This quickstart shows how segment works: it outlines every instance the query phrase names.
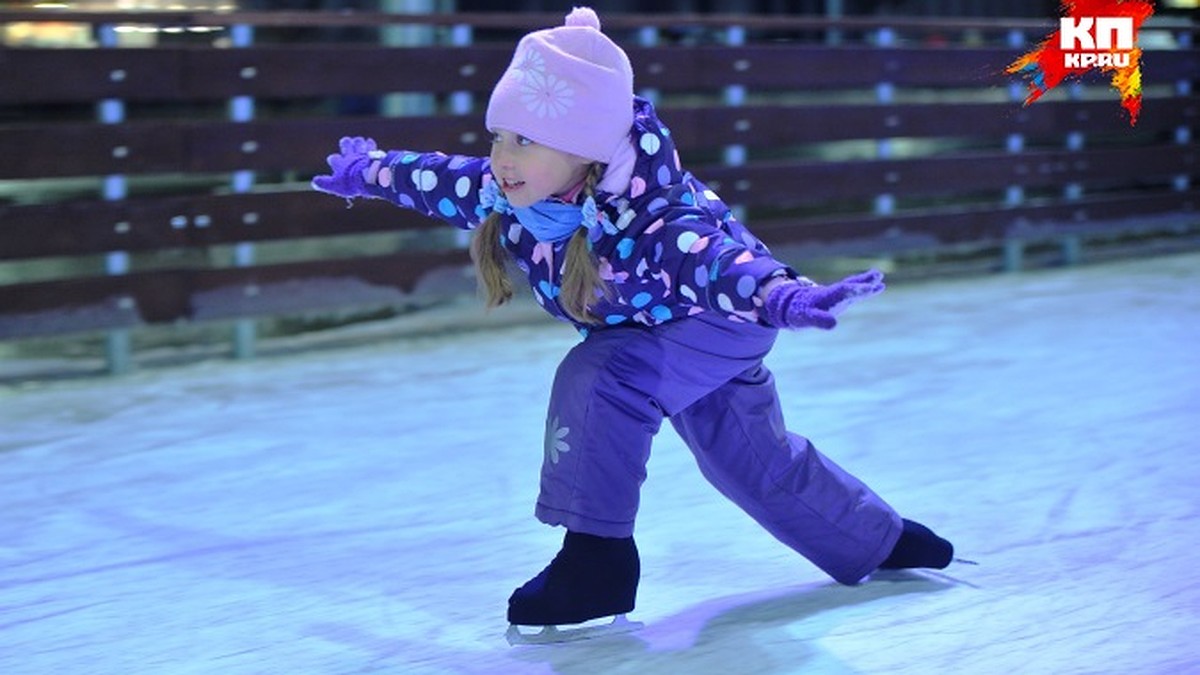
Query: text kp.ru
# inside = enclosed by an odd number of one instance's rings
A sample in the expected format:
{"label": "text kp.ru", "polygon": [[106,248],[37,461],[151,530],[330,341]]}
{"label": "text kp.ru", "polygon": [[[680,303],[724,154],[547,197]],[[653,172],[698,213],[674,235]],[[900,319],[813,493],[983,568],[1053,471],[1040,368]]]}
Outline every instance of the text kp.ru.
{"label": "text kp.ru", "polygon": [[1064,53],[1064,67],[1071,69],[1088,69],[1094,67],[1128,67],[1130,63],[1130,50],[1134,49],[1134,26],[1132,17],[1062,17],[1060,21],[1060,47]]}

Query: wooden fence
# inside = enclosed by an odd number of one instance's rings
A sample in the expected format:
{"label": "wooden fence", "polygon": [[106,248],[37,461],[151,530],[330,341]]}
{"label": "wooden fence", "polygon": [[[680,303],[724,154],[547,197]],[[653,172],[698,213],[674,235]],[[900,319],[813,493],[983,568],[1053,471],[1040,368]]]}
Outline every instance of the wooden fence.
{"label": "wooden fence", "polygon": [[[56,21],[91,25],[97,48],[0,47],[0,341],[96,331],[108,335],[110,369],[129,368],[129,332],[147,324],[233,320],[237,355],[252,354],[255,322],[263,317],[404,304],[415,293],[468,283],[463,240],[436,223],[381,203],[363,203],[348,211],[341,201],[306,189],[341,135],[372,135],[384,146],[486,155],[489,148],[481,117],[487,94],[510,58],[515,35],[562,22],[559,15],[431,15],[252,13],[89,14],[0,11],[0,23]],[[1024,85],[1003,74],[1005,66],[1050,32],[1052,21],[831,20],[784,18],[613,15],[605,18],[606,30],[626,47],[634,64],[636,89],[656,100],[688,167],[720,193],[768,243],[799,252],[853,251],[879,254],[958,247],[995,248],[1010,269],[1019,267],[1024,244],[1054,240],[1072,262],[1090,237],[1197,228],[1195,130],[1200,108],[1193,88],[1200,70],[1190,22],[1143,31],[1144,104],[1135,128],[1103,81],[1072,86],[1023,108]],[[268,41],[271,30],[423,27],[416,45]],[[353,253],[287,255],[307,243],[384,233],[398,235],[380,249],[377,237]],[[364,98],[370,106],[401,98],[389,113],[344,115],[338,106]],[[153,46],[121,48],[122,27],[161,36]]]}

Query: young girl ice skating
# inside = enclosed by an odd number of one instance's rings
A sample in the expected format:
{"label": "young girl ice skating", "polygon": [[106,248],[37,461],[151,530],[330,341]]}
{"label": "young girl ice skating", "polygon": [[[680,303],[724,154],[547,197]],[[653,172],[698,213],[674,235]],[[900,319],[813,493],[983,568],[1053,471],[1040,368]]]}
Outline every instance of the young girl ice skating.
{"label": "young girl ice skating", "polygon": [[476,232],[471,249],[489,306],[501,305],[513,295],[504,264],[511,257],[527,276],[536,300],[552,315],[575,325],[584,337],[558,367],[551,395],[537,519],[567,528],[562,548],[550,564],[511,595],[507,617],[512,624],[535,626],[571,624],[632,611],[641,569],[632,534],[651,443],[665,417],[691,449],[705,478],[771,533],[841,583],[853,585],[878,568],[945,567],[952,559],[952,545],[919,524],[903,519],[869,488],[817,451],[807,439],[786,430],[771,374],[763,364],[780,328],[834,328],[839,311],[884,289],[881,274],[872,270],[829,285],[817,285],[773,258],[712,191],[682,168],[670,135],[649,102],[633,96],[631,67],[625,53],[602,33],[594,11],[577,7],[561,27],[526,34],[489,100],[485,121],[494,143],[489,158],[378,150],[372,139],[342,138],[339,153],[328,158],[331,174],[313,179],[315,189],[347,198],[381,198]]}

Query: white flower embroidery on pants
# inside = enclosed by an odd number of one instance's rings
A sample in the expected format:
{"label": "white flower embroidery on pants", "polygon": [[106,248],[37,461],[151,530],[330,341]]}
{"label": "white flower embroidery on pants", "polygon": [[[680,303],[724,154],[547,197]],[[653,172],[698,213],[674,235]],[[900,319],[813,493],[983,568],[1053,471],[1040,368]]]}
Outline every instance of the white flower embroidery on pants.
{"label": "white flower embroidery on pants", "polygon": [[546,458],[553,464],[558,464],[560,457],[560,453],[565,453],[570,451],[570,445],[564,440],[570,431],[569,427],[558,427],[559,421],[556,417],[551,420],[548,420],[547,425],[544,446]]}

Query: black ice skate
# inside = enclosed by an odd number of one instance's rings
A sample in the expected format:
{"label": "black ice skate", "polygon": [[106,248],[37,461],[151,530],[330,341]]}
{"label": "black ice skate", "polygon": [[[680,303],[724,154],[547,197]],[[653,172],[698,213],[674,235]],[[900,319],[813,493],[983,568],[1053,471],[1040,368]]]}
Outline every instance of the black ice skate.
{"label": "black ice skate", "polygon": [[[641,624],[629,621],[623,616],[634,608],[637,587],[640,575],[640,562],[633,538],[607,538],[567,531],[561,551],[543,571],[515,591],[509,599],[508,618],[511,625],[506,636],[511,644],[545,643],[587,638],[639,628]],[[612,623],[599,626],[576,626],[592,620],[614,616]],[[522,633],[518,626],[540,627],[538,632]],[[566,630],[558,630],[558,626],[572,626]]]}
{"label": "black ice skate", "polygon": [[945,569],[952,561],[975,565],[974,561],[955,558],[953,545],[922,524],[903,518],[903,531],[892,552],[879,568],[883,570],[892,570],[920,568]]}

